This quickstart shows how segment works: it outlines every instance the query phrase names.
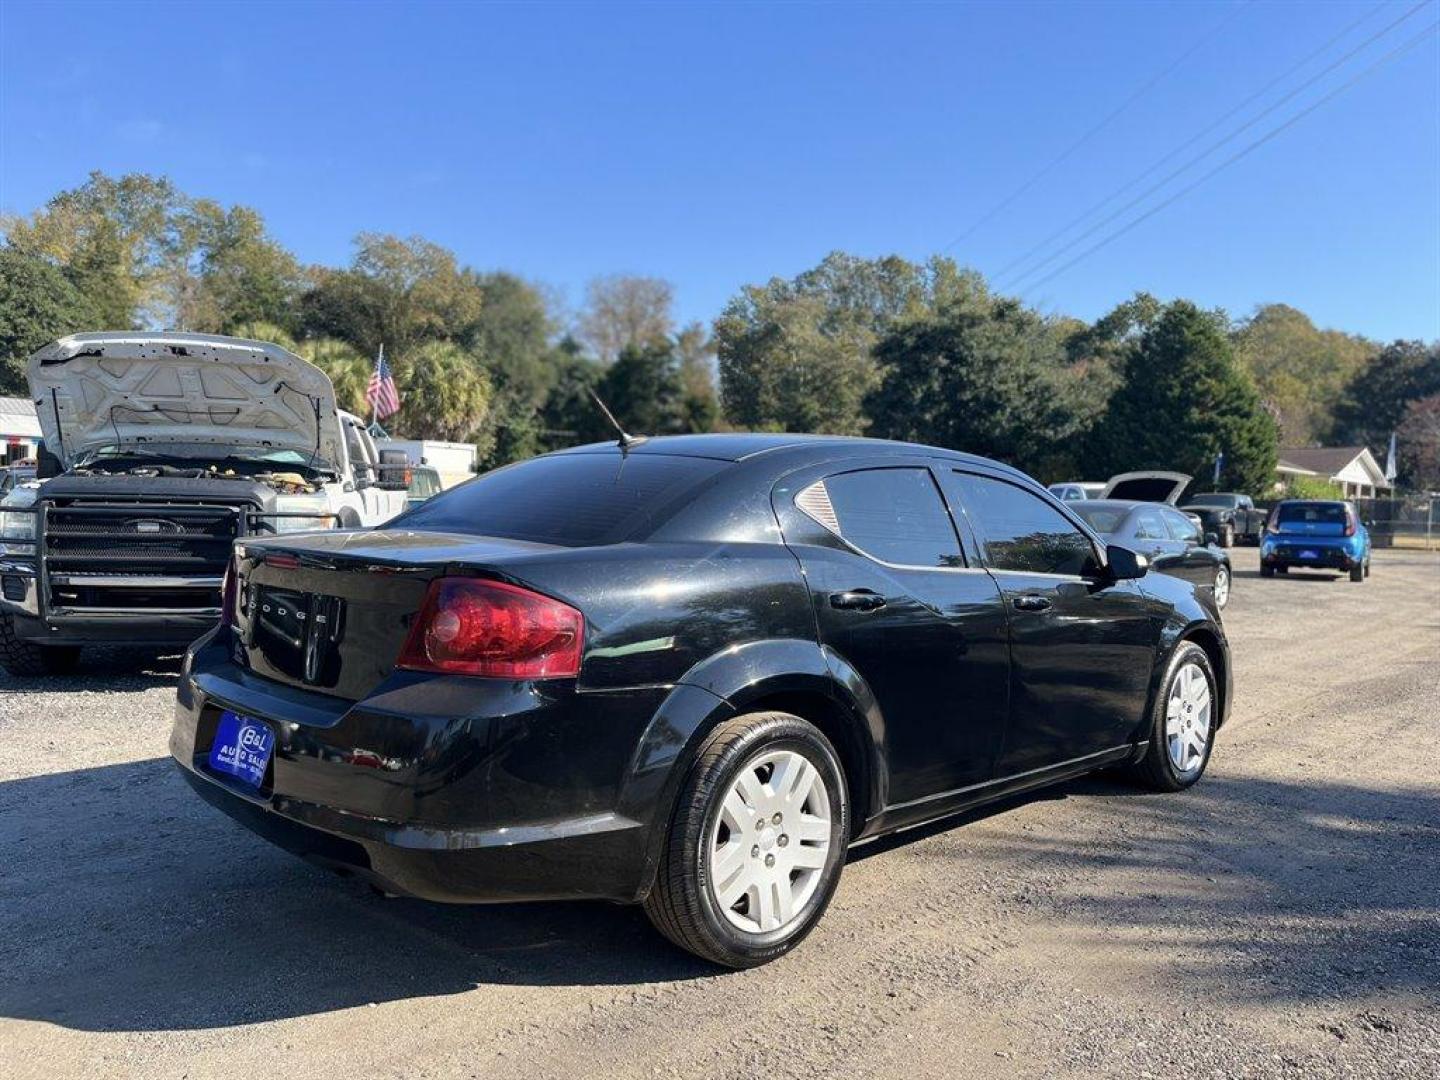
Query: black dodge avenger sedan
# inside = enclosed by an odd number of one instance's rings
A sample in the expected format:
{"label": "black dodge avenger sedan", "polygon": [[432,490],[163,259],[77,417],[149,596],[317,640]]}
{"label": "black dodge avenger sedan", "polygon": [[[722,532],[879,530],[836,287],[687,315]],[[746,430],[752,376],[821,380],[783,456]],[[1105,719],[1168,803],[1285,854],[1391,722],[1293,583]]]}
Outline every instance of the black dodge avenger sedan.
{"label": "black dodge avenger sedan", "polygon": [[1227,645],[1211,593],[1172,576],[1146,576],[1143,556],[1099,542],[1087,526],[1028,477],[989,460],[928,447],[869,440],[781,435],[675,436],[582,447],[502,468],[439,495],[378,530],[288,536],[236,546],[221,625],[192,647],[184,663],[171,753],[206,800],[287,849],[396,893],[456,903],[584,896],[643,904],[657,927],[677,944],[721,965],[749,967],[785,954],[815,926],[834,892],[850,844],[1102,767],[1122,767],[1159,790],[1182,790],[1202,776],[1231,694]]}

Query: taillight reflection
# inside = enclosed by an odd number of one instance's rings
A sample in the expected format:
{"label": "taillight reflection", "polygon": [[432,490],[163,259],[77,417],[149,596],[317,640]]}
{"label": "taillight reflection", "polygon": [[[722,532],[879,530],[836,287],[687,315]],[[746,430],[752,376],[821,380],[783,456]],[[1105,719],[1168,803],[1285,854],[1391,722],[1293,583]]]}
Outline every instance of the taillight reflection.
{"label": "taillight reflection", "polygon": [[432,583],[397,664],[399,668],[517,679],[578,676],[583,642],[583,616],[578,610],[551,598],[516,586],[474,578],[441,578]]}

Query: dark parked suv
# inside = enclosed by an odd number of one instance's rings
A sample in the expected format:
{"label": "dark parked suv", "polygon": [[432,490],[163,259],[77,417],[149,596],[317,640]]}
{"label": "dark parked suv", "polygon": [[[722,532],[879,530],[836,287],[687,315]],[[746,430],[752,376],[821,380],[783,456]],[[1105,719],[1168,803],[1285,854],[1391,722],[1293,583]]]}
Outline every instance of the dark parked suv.
{"label": "dark parked suv", "polygon": [[1201,777],[1230,696],[1228,651],[1212,596],[1180,578],[1145,574],[1144,558],[1104,543],[1029,477],[988,460],[918,445],[784,435],[679,436],[584,447],[505,467],[438,495],[380,530],[241,541],[227,580],[222,625],[191,647],[184,666],[170,750],[197,792],[258,832],[315,861],[360,874],[387,891],[452,902],[588,896],[643,903],[655,924],[678,944],[720,964],[748,967],[782,955],[811,929],[830,902],[849,844],[1105,766],[1125,766],[1150,786],[1177,791]]}

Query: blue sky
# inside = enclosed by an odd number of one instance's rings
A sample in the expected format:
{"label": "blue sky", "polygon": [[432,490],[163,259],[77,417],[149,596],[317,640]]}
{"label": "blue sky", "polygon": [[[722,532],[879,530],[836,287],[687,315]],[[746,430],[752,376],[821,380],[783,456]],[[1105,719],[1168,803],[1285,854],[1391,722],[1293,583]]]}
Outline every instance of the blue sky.
{"label": "blue sky", "polygon": [[[590,276],[621,270],[673,280],[681,318],[711,319],[742,284],[802,271],[833,249],[919,258],[946,249],[991,276],[1370,11],[1374,12],[1339,43],[1210,137],[1220,137],[1415,3],[1070,3],[914,5],[38,4],[0,4],[0,209],[27,213],[92,170],[165,172],[186,192],[258,207],[276,236],[307,262],[344,263],[360,229],[425,235],[479,268],[505,268],[558,287],[573,306]],[[1260,302],[1291,302],[1325,325],[1381,337],[1440,337],[1440,48],[1435,34],[1074,267],[1022,294],[1041,307],[1092,319],[1139,288],[1244,313]],[[1241,148],[1440,18],[1433,0],[1386,36],[1225,148]],[[1156,201],[1226,156],[1221,150],[1151,199]],[[1093,134],[1028,188],[1024,185],[1089,131]],[[1098,240],[1145,208],[1146,203],[1093,236]]]}

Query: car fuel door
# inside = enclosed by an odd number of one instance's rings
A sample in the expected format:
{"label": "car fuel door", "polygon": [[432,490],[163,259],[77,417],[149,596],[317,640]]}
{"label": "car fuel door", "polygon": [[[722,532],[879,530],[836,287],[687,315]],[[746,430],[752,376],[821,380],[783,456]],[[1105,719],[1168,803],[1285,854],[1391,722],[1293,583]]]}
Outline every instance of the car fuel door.
{"label": "car fuel door", "polygon": [[862,686],[861,697],[871,693],[883,718],[883,755],[888,771],[888,807],[895,809],[989,780],[1004,739],[1008,686],[1007,622],[999,590],[991,576],[968,563],[935,480],[924,460],[864,468],[806,469],[779,482],[772,497],[786,541],[801,563],[810,592],[819,635],[837,679]]}

